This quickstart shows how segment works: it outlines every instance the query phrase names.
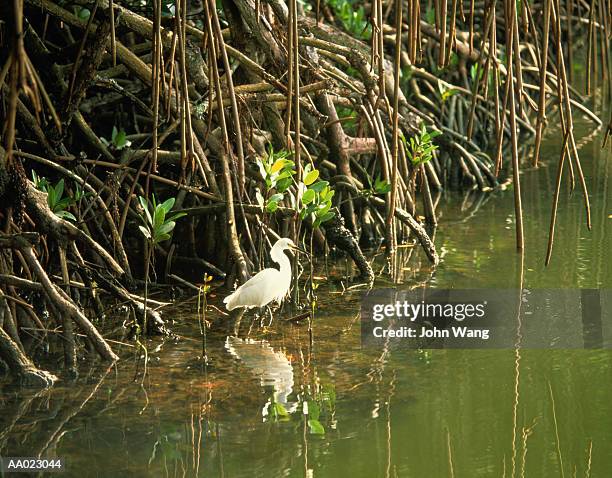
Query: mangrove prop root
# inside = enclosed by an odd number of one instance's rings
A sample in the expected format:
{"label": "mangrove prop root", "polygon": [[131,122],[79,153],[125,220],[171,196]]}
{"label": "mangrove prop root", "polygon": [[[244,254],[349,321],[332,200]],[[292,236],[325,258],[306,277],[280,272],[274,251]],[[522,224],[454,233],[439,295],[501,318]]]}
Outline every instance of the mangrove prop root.
{"label": "mangrove prop root", "polygon": [[369,283],[374,282],[374,273],[369,263],[365,257],[357,241],[350,231],[345,227],[343,217],[337,214],[333,219],[326,224],[325,228],[327,240],[331,243],[347,253],[355,262],[360,271],[360,276]]}
{"label": "mangrove prop root", "polygon": [[[50,373],[36,368],[24,353],[3,329],[0,327],[0,357],[8,366],[15,379],[19,384],[30,387],[45,388],[52,386],[57,379],[57,377]],[[0,306],[0,316],[4,316],[4,310]]]}

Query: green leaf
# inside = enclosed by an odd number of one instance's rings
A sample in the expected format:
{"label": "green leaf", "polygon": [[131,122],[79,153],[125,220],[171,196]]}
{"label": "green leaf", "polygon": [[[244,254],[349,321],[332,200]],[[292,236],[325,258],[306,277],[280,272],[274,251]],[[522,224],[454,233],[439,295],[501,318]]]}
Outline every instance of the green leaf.
{"label": "green leaf", "polygon": [[[293,169],[295,166],[295,165],[294,161],[287,159],[285,159],[284,169],[289,171]],[[292,172],[292,174],[295,174],[295,172]]]}
{"label": "green leaf", "polygon": [[279,180],[277,180],[276,186],[276,190],[280,193],[284,193],[291,185],[292,184],[292,180],[291,175],[290,176]]}
{"label": "green leaf", "polygon": [[309,419],[308,422],[309,430],[311,434],[319,435],[323,435],[325,434],[325,430],[322,424],[316,419]]}
{"label": "green leaf", "polygon": [[80,8],[78,16],[83,20],[88,20],[90,15],[90,11],[86,8]]}
{"label": "green leaf", "polygon": [[278,403],[272,403],[271,406],[271,415],[275,418],[289,418],[289,414],[285,407],[282,404]]}
{"label": "green leaf", "polygon": [[55,203],[53,208],[52,208],[54,212],[60,211],[68,208],[71,203],[71,198],[64,198],[59,201]]}
{"label": "green leaf", "polygon": [[150,240],[151,238],[150,231],[145,227],[141,225],[139,228],[142,233],[145,237],[146,238]]}
{"label": "green leaf", "polygon": [[183,212],[178,212],[168,217],[165,218],[166,222],[172,221],[176,221],[178,219],[182,217],[187,216],[187,213]]}
{"label": "green leaf", "polygon": [[309,186],[317,180],[319,176],[319,171],[316,169],[311,171],[305,176],[304,181],[303,181],[305,185]]}
{"label": "green leaf", "polygon": [[165,221],[165,210],[160,206],[159,206],[155,208],[154,213],[153,222],[154,230],[158,229]]}
{"label": "green leaf", "polygon": [[44,192],[47,192],[48,187],[48,183],[46,178],[42,177],[39,177],[33,169],[32,172],[32,177],[36,188]]}
{"label": "green leaf", "polygon": [[307,217],[315,212],[317,207],[316,202],[315,204],[314,202],[309,204],[306,208],[302,210],[300,215],[303,220]]}
{"label": "green leaf", "polygon": [[126,132],[122,129],[113,137],[113,144],[117,150],[120,150],[127,146],[128,146],[127,136]]}
{"label": "green leaf", "polygon": [[143,221],[144,223],[149,225],[153,225],[153,221],[149,211],[149,209],[147,201],[143,196],[138,196],[138,199],[145,215],[146,221],[145,221],[143,217]]}
{"label": "green leaf", "polygon": [[175,228],[176,224],[174,221],[168,221],[161,225],[156,231],[156,235],[168,234]]}
{"label": "green leaf", "polygon": [[267,205],[266,206],[266,210],[271,213],[275,212],[278,208],[278,203],[274,201],[269,201]]}
{"label": "green leaf", "polygon": [[54,209],[56,201],[56,193],[54,187],[50,185],[48,188],[47,193],[47,199],[48,205],[52,211]]}
{"label": "green leaf", "polygon": [[55,187],[55,189],[56,199],[59,200],[63,196],[64,188],[64,179],[60,179],[60,180]]}
{"label": "green leaf", "polygon": [[259,159],[257,159],[257,164],[259,168],[261,177],[265,180],[267,177],[268,176],[267,171],[265,165],[263,161]]}
{"label": "green leaf", "polygon": [[331,202],[327,202],[319,206],[319,208],[317,211],[317,216],[322,216],[326,214],[329,210],[331,207]]}
{"label": "green leaf", "polygon": [[66,220],[70,220],[76,222],[77,220],[75,216],[71,213],[67,211],[63,210],[61,210],[56,212],[55,213],[56,216]]}
{"label": "green leaf", "polygon": [[308,414],[309,418],[316,420],[318,420],[320,415],[320,408],[317,402],[313,400],[309,400],[307,401],[308,409]]}
{"label": "green leaf", "polygon": [[328,189],[328,190],[321,194],[321,200],[324,202],[331,202],[332,199],[335,194],[335,191],[331,189]]}
{"label": "green leaf", "polygon": [[307,204],[311,203],[315,198],[316,194],[314,190],[312,189],[307,189],[304,193],[302,197],[302,203],[306,205]]}
{"label": "green leaf", "polygon": [[256,200],[258,205],[262,208],[264,207],[265,201],[265,200],[258,188],[256,191]]}
{"label": "green leaf", "polygon": [[283,194],[279,193],[275,193],[277,194],[273,194],[269,199],[269,201],[273,201],[278,203],[278,202],[282,201],[284,197]]}
{"label": "green leaf", "polygon": [[160,234],[155,238],[154,242],[155,244],[166,241],[166,240],[170,239],[171,236],[168,234]]}
{"label": "green leaf", "polygon": [[319,193],[323,191],[323,189],[324,189],[329,186],[329,182],[325,181],[318,181],[318,182],[314,184],[309,188]]}
{"label": "green leaf", "polygon": [[81,201],[80,200],[88,195],[84,192],[79,184],[77,183],[75,186],[75,190],[73,199],[74,199],[75,202]]}
{"label": "green leaf", "polygon": [[384,194],[388,193],[391,189],[391,186],[388,181],[378,178],[375,182],[375,192],[379,194]]}
{"label": "green leaf", "polygon": [[319,218],[321,224],[332,219],[335,215],[335,213],[334,211],[331,211],[327,212]]}
{"label": "green leaf", "polygon": [[163,208],[166,214],[171,210],[174,205],[175,201],[175,198],[169,198],[160,205],[161,208]]}
{"label": "green leaf", "polygon": [[269,198],[266,205],[266,210],[271,213],[276,211],[278,208],[279,202],[283,200],[283,195],[279,193],[276,193]]}

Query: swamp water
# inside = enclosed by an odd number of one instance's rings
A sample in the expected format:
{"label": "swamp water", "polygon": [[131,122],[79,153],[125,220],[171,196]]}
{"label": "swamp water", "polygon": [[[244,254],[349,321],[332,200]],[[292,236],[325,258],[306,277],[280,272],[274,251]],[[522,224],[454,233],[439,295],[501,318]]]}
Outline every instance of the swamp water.
{"label": "swamp water", "polygon": [[[359,292],[343,292],[339,280],[320,288],[314,348],[309,349],[307,326],[275,322],[272,328],[249,327],[248,315],[243,320],[240,339],[228,338],[224,318],[209,312],[213,327],[207,337],[208,367],[199,358],[202,348],[195,299],[165,311],[165,317],[174,319],[173,330],[183,338],[147,340],[150,363],[142,385],[142,363],[134,349],[114,345],[124,358],[115,368],[83,367],[79,380],[35,395],[3,385],[0,391],[0,456],[63,457],[67,476],[336,477],[609,477],[612,473],[612,350],[391,350],[386,354],[360,347]],[[581,193],[561,196],[553,261],[548,268],[543,267],[559,146],[549,141],[543,152],[544,166],[522,174],[527,249],[523,261],[523,285],[527,288],[612,288],[612,231],[611,154],[600,150],[601,132],[582,141],[580,150],[592,200],[593,231],[586,231]],[[415,266],[414,261],[403,264],[404,287],[421,281],[438,288],[518,288],[522,261],[515,248],[512,190],[481,196],[445,195],[440,203],[441,223],[434,239],[443,260],[437,270]],[[587,134],[591,124],[580,122],[581,133]],[[559,338],[571,332],[559,329]],[[376,286],[388,286],[383,279]]]}

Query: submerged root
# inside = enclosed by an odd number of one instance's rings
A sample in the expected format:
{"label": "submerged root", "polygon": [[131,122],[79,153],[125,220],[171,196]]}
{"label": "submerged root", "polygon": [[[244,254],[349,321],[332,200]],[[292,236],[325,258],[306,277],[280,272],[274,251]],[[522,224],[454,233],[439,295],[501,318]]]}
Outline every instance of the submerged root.
{"label": "submerged root", "polygon": [[[38,388],[47,388],[53,385],[57,380],[56,376],[46,371],[38,369],[27,357],[24,353],[2,328],[0,328],[0,357],[8,366],[10,371],[13,376],[16,383],[22,386]],[[0,318],[3,318],[5,312],[0,304]]]}

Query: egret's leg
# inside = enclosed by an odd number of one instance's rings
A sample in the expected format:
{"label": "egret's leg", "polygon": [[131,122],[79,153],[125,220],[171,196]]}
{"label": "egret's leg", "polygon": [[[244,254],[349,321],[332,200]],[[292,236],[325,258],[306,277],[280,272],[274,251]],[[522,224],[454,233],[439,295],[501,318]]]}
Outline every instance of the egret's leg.
{"label": "egret's leg", "polygon": [[267,306],[267,309],[269,313],[270,317],[270,321],[268,325],[269,328],[272,324],[273,318],[272,310],[270,306]]}
{"label": "egret's leg", "polygon": [[242,308],[238,308],[231,311],[230,313],[230,317],[227,323],[228,333],[232,334],[237,337],[239,335],[239,331],[242,318],[246,310]]}
{"label": "egret's leg", "polygon": [[254,326],[255,326],[256,320],[254,317],[253,320],[250,321],[250,323],[247,334],[247,337],[249,337],[252,335]]}

